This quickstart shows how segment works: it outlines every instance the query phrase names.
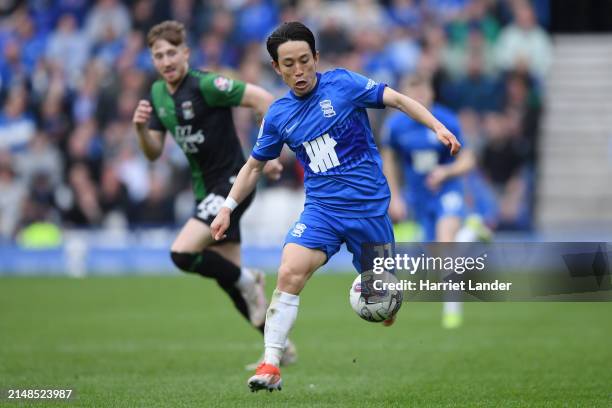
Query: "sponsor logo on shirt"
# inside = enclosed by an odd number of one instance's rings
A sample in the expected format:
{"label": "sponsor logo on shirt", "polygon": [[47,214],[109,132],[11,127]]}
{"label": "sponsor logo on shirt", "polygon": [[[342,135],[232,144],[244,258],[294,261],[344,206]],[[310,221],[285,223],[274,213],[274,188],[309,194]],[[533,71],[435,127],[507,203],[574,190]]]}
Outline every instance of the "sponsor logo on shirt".
{"label": "sponsor logo on shirt", "polygon": [[370,79],[369,79],[366,85],[366,90],[369,90],[375,87],[377,84],[374,80]]}
{"label": "sponsor logo on shirt", "polygon": [[198,145],[204,143],[205,137],[201,129],[198,129],[196,133],[192,133],[192,125],[187,125],[185,126],[176,126],[175,131],[175,139],[177,143],[182,148],[184,152],[189,153],[198,153]]}

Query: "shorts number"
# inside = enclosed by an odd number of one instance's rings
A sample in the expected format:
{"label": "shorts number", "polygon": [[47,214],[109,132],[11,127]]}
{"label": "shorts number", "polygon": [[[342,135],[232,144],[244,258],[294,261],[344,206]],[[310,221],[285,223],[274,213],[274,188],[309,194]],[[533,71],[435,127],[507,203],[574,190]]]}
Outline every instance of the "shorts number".
{"label": "shorts number", "polygon": [[197,209],[197,213],[198,217],[202,219],[206,219],[212,216],[216,216],[220,210],[225,200],[225,198],[219,195],[209,194],[203,201],[198,204]]}

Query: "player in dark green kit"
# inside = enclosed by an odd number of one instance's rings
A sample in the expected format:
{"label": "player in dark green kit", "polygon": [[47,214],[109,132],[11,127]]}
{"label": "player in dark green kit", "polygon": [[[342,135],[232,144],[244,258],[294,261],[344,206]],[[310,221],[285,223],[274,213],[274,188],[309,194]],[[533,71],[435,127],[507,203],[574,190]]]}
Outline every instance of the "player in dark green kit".
{"label": "player in dark green kit", "polygon": [[[155,67],[162,78],[152,85],[150,101],[141,99],[134,113],[133,120],[142,150],[149,160],[156,160],[162,153],[166,132],[170,132],[187,157],[191,172],[193,190],[196,202],[194,215],[184,226],[171,246],[171,258],[175,265],[183,271],[215,279],[221,288],[229,295],[237,309],[255,327],[263,332],[267,304],[264,291],[264,275],[259,271],[241,268],[239,220],[254,198],[251,194],[233,213],[232,227],[224,241],[213,241],[209,227],[224,202],[237,174],[245,162],[240,143],[235,131],[231,110],[232,106],[245,106],[253,109],[259,117],[263,117],[274,97],[260,87],[212,73],[189,69],[189,49],[186,45],[184,25],[175,21],[167,21],[153,27],[146,36]],[[263,170],[270,178],[278,178],[282,167],[277,161]],[[295,348],[289,342],[285,354],[285,364],[295,359]]]}

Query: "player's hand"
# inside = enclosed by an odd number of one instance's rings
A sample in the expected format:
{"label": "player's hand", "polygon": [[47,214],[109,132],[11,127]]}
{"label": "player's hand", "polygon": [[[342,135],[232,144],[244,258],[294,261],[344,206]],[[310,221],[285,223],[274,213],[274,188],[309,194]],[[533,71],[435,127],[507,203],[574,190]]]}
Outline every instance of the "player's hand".
{"label": "player's hand", "polygon": [[405,203],[402,198],[395,195],[392,195],[390,203],[388,212],[391,219],[393,223],[396,223],[405,220],[407,216],[407,208]]}
{"label": "player's hand", "polygon": [[149,101],[142,99],[144,100],[140,100],[134,113],[132,121],[137,129],[143,129],[147,126],[150,119],[151,115],[153,109]]}
{"label": "player's hand", "polygon": [[283,168],[283,166],[278,159],[267,161],[263,169],[264,176],[265,174],[268,179],[275,181],[280,179]]}
{"label": "player's hand", "polygon": [[437,191],[448,178],[449,176],[448,169],[444,166],[438,166],[431,171],[428,175],[426,179],[426,184],[428,188],[432,191]]}
{"label": "player's hand", "polygon": [[222,207],[210,226],[211,232],[212,237],[217,241],[219,241],[226,238],[225,232],[226,232],[230,225],[230,216],[231,212],[229,208],[225,207]]}
{"label": "player's hand", "polygon": [[439,141],[443,143],[447,147],[450,149],[450,152],[453,156],[457,154],[461,148],[461,145],[455,136],[445,127],[441,127],[440,129],[436,130],[436,135]]}

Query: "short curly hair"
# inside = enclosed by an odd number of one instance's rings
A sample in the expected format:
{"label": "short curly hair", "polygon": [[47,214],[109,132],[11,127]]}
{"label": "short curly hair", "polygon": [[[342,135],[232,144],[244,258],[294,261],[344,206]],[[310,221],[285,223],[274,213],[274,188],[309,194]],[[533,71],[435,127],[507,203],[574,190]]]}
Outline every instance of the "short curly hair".
{"label": "short curly hair", "polygon": [[147,44],[150,49],[156,41],[162,39],[167,41],[174,46],[182,45],[186,43],[186,33],[185,26],[180,22],[172,20],[168,20],[153,26],[149,31],[147,35]]}

